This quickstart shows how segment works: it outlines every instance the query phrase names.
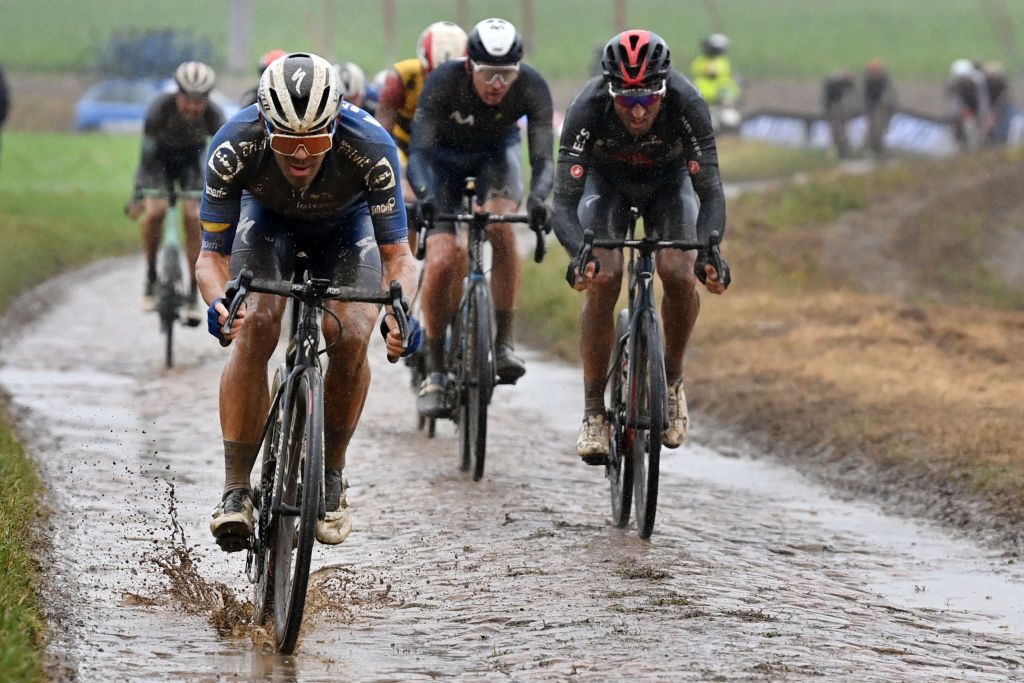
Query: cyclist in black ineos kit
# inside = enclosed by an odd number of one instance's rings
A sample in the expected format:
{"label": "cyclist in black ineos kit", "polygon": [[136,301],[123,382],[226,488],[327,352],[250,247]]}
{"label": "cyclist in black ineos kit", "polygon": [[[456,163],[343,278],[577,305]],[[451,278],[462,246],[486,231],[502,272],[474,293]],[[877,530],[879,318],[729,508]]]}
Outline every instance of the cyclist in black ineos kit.
{"label": "cyclist in black ineos kit", "polygon": [[[409,165],[410,182],[423,210],[450,213],[460,208],[464,178],[475,176],[483,210],[503,214],[515,213],[523,196],[518,119],[527,116],[531,177],[527,211],[546,222],[548,209],[544,203],[551,190],[553,179],[552,103],[549,89],[543,78],[532,68],[522,63],[523,41],[512,24],[500,19],[487,19],[476,25],[468,37],[467,58],[449,61],[436,67],[426,82],[415,113]],[[428,235],[423,286],[423,314],[427,337],[427,375],[416,403],[420,413],[428,417],[444,417],[451,411],[445,400],[448,380],[444,355],[444,332],[456,311],[467,259],[465,237],[457,236],[452,223],[436,223]],[[514,354],[513,318],[521,271],[515,236],[511,224],[492,224],[487,231],[493,251],[492,285],[496,312],[496,369],[501,381],[514,382],[526,372],[523,360]]]}
{"label": "cyclist in black ineos kit", "polygon": [[[573,258],[566,276],[575,289],[587,292],[581,319],[581,348],[584,370],[585,412],[577,443],[577,453],[588,461],[596,455],[608,455],[609,434],[604,401],[605,377],[614,341],[614,312],[621,288],[624,255],[618,250],[594,249],[600,270],[591,261],[581,269],[577,261],[584,227],[592,229],[598,238],[621,238],[626,233],[629,208],[636,205],[644,219],[645,231],[665,239],[707,240],[712,231],[725,232],[725,200],[719,173],[716,146],[707,105],[693,84],[670,66],[670,51],[662,38],[650,31],[632,30],[615,35],[603,50],[603,76],[591,79],[570,105],[563,127],[558,155],[553,222],[558,239]],[[699,310],[698,279],[715,295],[724,292],[731,280],[725,260],[721,274],[710,265],[707,250],[685,252],[671,249],[657,252],[656,266],[664,288],[662,315],[666,338],[665,363],[668,386],[669,425],[662,435],[665,447],[678,448],[687,434],[689,419],[683,387],[683,356]],[[695,225],[697,235],[688,234],[684,226]]]}

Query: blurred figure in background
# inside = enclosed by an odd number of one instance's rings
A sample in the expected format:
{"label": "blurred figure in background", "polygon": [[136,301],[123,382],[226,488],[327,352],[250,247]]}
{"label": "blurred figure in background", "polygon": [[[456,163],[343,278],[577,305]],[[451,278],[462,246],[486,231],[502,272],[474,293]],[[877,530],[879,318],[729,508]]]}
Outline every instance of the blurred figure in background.
{"label": "blurred figure in background", "polygon": [[163,233],[165,215],[172,197],[179,200],[184,227],[185,249],[188,262],[191,290],[186,306],[186,316],[190,322],[200,321],[206,313],[199,307],[194,267],[200,251],[199,199],[204,188],[204,152],[208,140],[224,123],[223,114],[208,100],[215,83],[215,71],[205,63],[192,61],[181,64],[175,72],[176,91],[162,93],[150,104],[145,117],[141,158],[135,182],[143,197],[141,225],[147,272],[142,302],[143,310],[152,310],[157,277],[156,260]]}
{"label": "blurred figure in background", "polygon": [[366,85],[363,104],[361,106],[364,110],[374,116],[376,116],[379,101],[382,88],[389,70],[385,69],[379,71],[372,77]]}
{"label": "blurred figure in background", "polygon": [[[258,63],[258,74],[260,77],[270,64],[272,62],[287,53],[283,50],[278,49],[274,49],[265,53],[260,59]],[[257,99],[258,84],[244,93],[239,101],[240,108],[244,108],[256,103]]]}
{"label": "blurred figure in background", "polygon": [[992,123],[985,142],[990,145],[1002,145],[1008,142],[1010,122],[1016,110],[1009,87],[1009,80],[1002,62],[992,60],[982,63],[981,70],[984,77],[989,99],[992,119]]}
{"label": "blurred figure in background", "polygon": [[823,110],[825,119],[830,129],[833,145],[839,158],[844,159],[849,156],[849,143],[846,128],[847,123],[851,117],[855,107],[854,101],[855,87],[854,77],[850,71],[843,69],[830,75],[823,81]]}
{"label": "blurred figure in background", "polygon": [[[1,133],[9,111],[9,94],[7,84],[4,75],[2,67],[0,67],[0,131]],[[2,146],[0,146],[0,151],[2,151]]]}
{"label": "blurred figure in background", "polygon": [[969,59],[957,59],[950,66],[950,77],[946,85],[946,94],[950,120],[956,140],[963,151],[976,151],[987,137],[992,124],[991,104],[984,74]]}
{"label": "blurred figure in background", "polygon": [[867,146],[877,159],[884,155],[885,138],[890,120],[894,114],[897,103],[895,89],[882,61],[878,59],[872,59],[867,63],[863,77],[864,102],[865,110],[868,120]]}
{"label": "blurred figure in background", "polygon": [[738,103],[741,91],[740,86],[734,78],[730,59],[727,55],[730,44],[729,38],[722,33],[713,33],[701,42],[701,53],[691,63],[691,75],[694,83],[709,106],[723,105],[734,106]]}
{"label": "blurred figure in background", "polygon": [[353,62],[340,62],[333,65],[341,89],[341,93],[344,100],[362,109],[366,96],[366,80],[364,71],[359,65]]}

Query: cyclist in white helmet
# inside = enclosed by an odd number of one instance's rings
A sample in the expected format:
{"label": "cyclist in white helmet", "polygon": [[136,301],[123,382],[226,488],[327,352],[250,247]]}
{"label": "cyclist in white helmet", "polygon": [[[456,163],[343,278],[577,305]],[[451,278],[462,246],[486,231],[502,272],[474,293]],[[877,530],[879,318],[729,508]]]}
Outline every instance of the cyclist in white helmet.
{"label": "cyclist in white helmet", "polygon": [[366,93],[366,78],[363,69],[357,64],[353,62],[338,62],[333,67],[337,75],[342,96],[347,101],[363,109]]}
{"label": "cyclist in white helmet", "polygon": [[[186,254],[191,265],[195,263],[200,250],[199,198],[203,188],[203,154],[208,138],[218,130],[224,121],[221,111],[208,101],[215,82],[215,71],[204,62],[190,61],[180,64],[175,73],[176,91],[161,94],[150,104],[145,117],[141,158],[136,180],[137,193],[142,197],[141,225],[147,270],[142,303],[144,310],[152,310],[156,279],[156,259],[162,236],[165,215],[172,197],[178,199],[184,224]],[[203,314],[199,305],[194,270],[190,269],[191,289],[185,313],[191,322],[199,323]]]}
{"label": "cyclist in white helmet", "polygon": [[[285,302],[280,296],[251,294],[228,336],[220,333],[228,315],[224,297],[227,280],[246,268],[257,278],[291,278],[297,251],[304,251],[314,277],[328,278],[336,285],[375,290],[396,279],[408,297],[414,296],[416,284],[414,260],[408,246],[405,207],[398,184],[399,164],[394,142],[371,116],[342,100],[336,73],[328,61],[309,53],[293,53],[274,61],[261,77],[257,107],[244,108],[219,130],[210,145],[202,206],[203,244],[197,267],[210,333],[234,345],[221,377],[220,409],[226,481],[210,527],[220,546],[229,552],[243,549],[254,522],[250,473],[257,457],[264,415],[269,411],[267,364],[277,344]],[[317,521],[316,538],[326,544],[342,543],[351,529],[342,476],[348,445],[354,433],[369,388],[370,372],[365,353],[380,309],[375,304],[332,302],[327,304],[322,328],[329,347],[325,386],[325,519]],[[413,334],[408,347],[389,318],[388,352],[395,356],[413,353],[419,343],[415,319],[409,319]]]}
{"label": "cyclist in white helmet", "polygon": [[[417,43],[417,57],[397,62],[388,72],[381,90],[375,116],[394,139],[399,148],[400,160],[406,167],[412,136],[412,124],[425,80],[436,67],[449,60],[463,58],[466,53],[467,33],[460,27],[451,21],[438,21],[428,26],[421,34]],[[402,182],[404,198],[410,204],[415,201],[415,195],[404,173]]]}

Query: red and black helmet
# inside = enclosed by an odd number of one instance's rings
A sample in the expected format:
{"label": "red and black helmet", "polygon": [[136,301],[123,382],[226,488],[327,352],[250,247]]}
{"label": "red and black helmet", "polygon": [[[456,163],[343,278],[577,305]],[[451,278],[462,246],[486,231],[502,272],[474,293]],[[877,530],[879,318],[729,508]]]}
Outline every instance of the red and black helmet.
{"label": "red and black helmet", "polygon": [[670,71],[670,51],[663,38],[648,30],[629,30],[617,34],[607,43],[603,52],[602,64],[603,74],[613,92],[622,91],[655,91],[660,90]]}

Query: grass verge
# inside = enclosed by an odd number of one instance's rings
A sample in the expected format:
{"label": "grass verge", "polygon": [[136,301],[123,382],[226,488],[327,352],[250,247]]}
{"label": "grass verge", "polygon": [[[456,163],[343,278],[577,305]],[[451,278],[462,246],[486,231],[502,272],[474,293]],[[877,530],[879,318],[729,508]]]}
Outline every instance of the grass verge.
{"label": "grass verge", "polygon": [[[102,256],[125,252],[137,246],[136,229],[121,215],[120,207],[129,192],[139,142],[130,138],[6,133],[4,137],[3,158],[0,167],[0,297],[0,315],[5,312],[15,297],[27,288],[62,271]],[[0,510],[0,680],[15,683],[43,680],[44,621],[37,593],[39,574],[33,555],[35,544],[33,529],[40,515],[38,500],[42,490],[34,465],[17,442],[6,405],[0,402],[0,488],[5,494]]]}

